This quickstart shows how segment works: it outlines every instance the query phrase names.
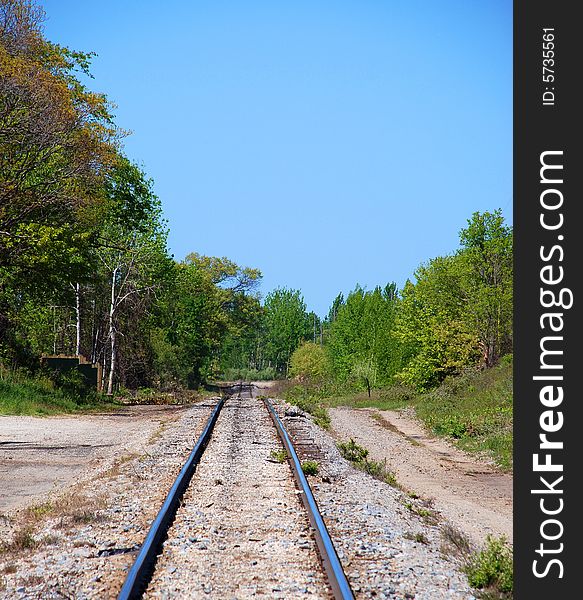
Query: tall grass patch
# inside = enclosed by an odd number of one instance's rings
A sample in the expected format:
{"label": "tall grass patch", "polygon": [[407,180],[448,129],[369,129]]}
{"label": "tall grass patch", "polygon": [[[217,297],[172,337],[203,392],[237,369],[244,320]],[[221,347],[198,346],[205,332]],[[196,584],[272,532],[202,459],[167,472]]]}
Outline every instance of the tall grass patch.
{"label": "tall grass patch", "polygon": [[70,390],[58,387],[50,378],[41,376],[32,376],[20,371],[8,371],[0,368],[0,415],[30,415],[43,416],[75,412],[82,410],[103,409],[110,405],[95,393],[83,396],[77,395]]}

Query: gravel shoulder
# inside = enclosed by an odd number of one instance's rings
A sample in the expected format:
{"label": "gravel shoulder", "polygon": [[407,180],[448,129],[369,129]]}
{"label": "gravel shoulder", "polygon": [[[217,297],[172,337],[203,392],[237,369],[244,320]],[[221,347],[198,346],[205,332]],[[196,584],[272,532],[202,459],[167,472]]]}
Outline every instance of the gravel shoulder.
{"label": "gravel shoulder", "polygon": [[[0,518],[0,541],[7,546],[0,554],[0,599],[75,598],[79,600],[115,599],[139,548],[168,492],[208,419],[216,399],[209,400],[189,407],[143,406],[121,411],[120,415],[108,415],[67,419],[42,419],[41,430],[51,440],[53,423],[57,429],[61,424],[74,434],[75,445],[92,444],[108,435],[110,443],[107,450],[96,448],[66,480],[54,485],[56,471],[49,465],[53,483],[48,493],[23,496],[17,508],[6,510]],[[26,490],[30,490],[34,479],[45,481],[42,461],[35,474],[27,480]]]}
{"label": "gravel shoulder", "polygon": [[443,440],[429,435],[417,420],[403,412],[367,409],[335,408],[330,410],[332,432],[336,439],[345,441],[351,438],[369,450],[369,457],[378,461],[386,461],[387,468],[395,474],[398,482],[408,490],[432,501],[434,508],[453,525],[462,531],[477,545],[481,545],[488,534],[499,536],[503,535],[512,542],[512,475],[501,472],[491,465],[477,460]]}

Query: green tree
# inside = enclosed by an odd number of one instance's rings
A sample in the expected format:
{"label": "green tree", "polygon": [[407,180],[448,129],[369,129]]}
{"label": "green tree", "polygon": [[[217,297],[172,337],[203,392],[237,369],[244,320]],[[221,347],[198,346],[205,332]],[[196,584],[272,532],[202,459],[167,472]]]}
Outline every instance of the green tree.
{"label": "green tree", "polygon": [[395,330],[408,357],[404,367],[399,375],[402,380],[423,390],[438,383],[446,376],[457,373],[465,367],[480,365],[491,368],[502,354],[511,351],[512,343],[512,229],[504,225],[504,220],[499,210],[492,213],[475,213],[468,222],[468,227],[460,232],[461,250],[450,256],[438,257],[419,267],[415,273],[416,283],[408,282],[403,290]]}
{"label": "green tree", "polygon": [[[159,352],[158,359],[166,381],[171,382],[185,381],[191,388],[207,379],[217,377],[225,366],[223,354],[239,344],[244,344],[249,338],[253,339],[253,331],[260,318],[261,311],[255,291],[262,276],[258,269],[243,268],[226,258],[209,257],[191,253],[183,262],[176,265],[176,286],[165,300],[166,320],[163,329],[167,332],[158,338],[157,345]],[[180,356],[180,360],[176,360],[172,355]]]}
{"label": "green tree", "polygon": [[265,357],[278,372],[288,374],[290,356],[303,340],[310,338],[311,326],[310,318],[306,310],[306,305],[300,291],[284,288],[278,288],[267,295],[264,303],[265,317]]}
{"label": "green tree", "polygon": [[41,35],[44,12],[36,2],[25,0],[0,0],[0,344],[5,351],[28,345],[18,329],[20,311],[32,302],[54,296],[56,304],[64,304],[70,301],[71,285],[90,275],[89,253],[92,243],[91,233],[95,211],[104,201],[103,184],[115,157],[115,149],[120,133],[113,123],[108,102],[103,95],[90,92],[78,79],[77,72],[87,74],[91,55],[73,51],[50,42]]}
{"label": "green tree", "polygon": [[[334,320],[330,324],[327,345],[335,376],[342,381],[347,381],[352,378],[368,386],[378,383],[391,383],[395,374],[401,367],[401,348],[393,331],[393,327],[398,299],[395,284],[391,283],[381,290],[380,286],[369,292],[358,286],[351,292],[343,303],[337,302]],[[364,378],[360,375],[367,370],[371,376]]]}
{"label": "green tree", "polygon": [[513,297],[513,235],[511,227],[506,226],[500,208],[492,213],[475,213],[468,221],[468,226],[460,232],[460,241],[463,249],[461,255],[466,263],[467,271],[464,283],[464,298],[467,303],[468,319],[478,338],[485,366],[490,367],[496,364],[500,356],[512,351]]}
{"label": "green tree", "polygon": [[108,201],[107,212],[104,216],[100,231],[99,245],[96,251],[106,285],[103,290],[107,290],[107,335],[108,352],[103,352],[103,358],[107,357],[107,393],[112,394],[119,361],[119,347],[120,333],[129,341],[133,341],[124,327],[131,330],[134,337],[139,333],[140,317],[148,318],[155,293],[165,282],[171,266],[166,247],[167,232],[161,217],[161,204],[152,189],[152,183],[139,168],[124,157],[120,157],[106,186]]}
{"label": "green tree", "polygon": [[318,381],[324,380],[329,373],[328,355],[322,346],[313,342],[305,341],[291,354],[289,374],[294,377],[297,377],[303,380]]}

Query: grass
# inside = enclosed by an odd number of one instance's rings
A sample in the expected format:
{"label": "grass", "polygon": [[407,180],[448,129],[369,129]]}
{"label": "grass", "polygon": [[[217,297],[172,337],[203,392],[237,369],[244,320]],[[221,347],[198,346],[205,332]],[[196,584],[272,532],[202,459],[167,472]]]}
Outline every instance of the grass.
{"label": "grass", "polygon": [[381,410],[396,410],[408,407],[413,408],[417,416],[427,428],[435,434],[449,439],[463,450],[487,457],[495,462],[504,471],[512,471],[513,425],[513,405],[512,362],[511,357],[505,357],[498,366],[485,370],[470,370],[456,377],[449,377],[439,387],[424,393],[417,393],[403,386],[394,386],[373,391],[370,398],[363,392],[353,393],[343,392],[318,399],[321,409],[339,406],[358,408],[372,407]]}
{"label": "grass", "polygon": [[456,378],[447,379],[440,387],[417,398],[414,405],[417,415],[426,426],[436,434],[450,438],[462,449],[469,452],[485,455],[494,460],[499,467],[508,471],[512,469],[513,433],[512,435],[513,408],[512,363],[507,361],[499,366],[483,371],[470,371]]}
{"label": "grass", "polygon": [[306,460],[301,463],[301,467],[304,474],[313,476],[317,475],[319,470],[319,466],[317,461],[310,460]]}
{"label": "grass", "polygon": [[407,532],[402,536],[405,538],[425,545],[429,544],[429,541],[425,535],[421,532],[414,533],[412,532]]}
{"label": "grass", "polygon": [[513,550],[504,536],[498,538],[488,535],[484,545],[479,549],[474,549],[466,536],[461,532],[450,525],[442,527],[442,535],[446,544],[442,549],[443,553],[456,555],[462,560],[462,570],[468,578],[468,582],[474,589],[478,590],[477,597],[486,600],[510,600],[513,596]]}
{"label": "grass", "polygon": [[55,535],[38,536],[38,532],[47,519],[57,519],[57,529],[66,530],[79,525],[95,522],[102,519],[101,514],[106,505],[104,497],[89,498],[82,494],[74,491],[58,497],[54,500],[30,506],[23,510],[19,517],[18,522],[10,539],[0,541],[0,554],[20,554],[39,547],[56,543],[59,538]]}
{"label": "grass", "polygon": [[272,462],[276,462],[281,464],[285,462],[287,455],[285,451],[286,450],[271,450],[270,455],[270,459]]}
{"label": "grass", "polygon": [[272,390],[272,394],[277,395],[279,391],[286,401],[296,406],[302,410],[312,415],[315,423],[324,429],[329,429],[330,425],[330,418],[327,409],[322,403],[318,395],[317,388],[313,388],[305,385],[288,385],[282,384],[280,389],[276,391]]}
{"label": "grass", "polygon": [[91,394],[84,398],[74,396],[57,387],[50,379],[40,376],[32,377],[20,372],[10,372],[0,369],[0,415],[22,415],[45,416],[58,414],[99,410],[104,410],[114,407],[110,400],[106,400],[96,394]]}
{"label": "grass", "polygon": [[352,438],[347,442],[339,442],[337,446],[342,456],[360,470],[370,475],[376,479],[384,482],[396,488],[400,488],[395,476],[392,472],[387,469],[386,462],[375,461],[368,458],[368,450],[357,444]]}

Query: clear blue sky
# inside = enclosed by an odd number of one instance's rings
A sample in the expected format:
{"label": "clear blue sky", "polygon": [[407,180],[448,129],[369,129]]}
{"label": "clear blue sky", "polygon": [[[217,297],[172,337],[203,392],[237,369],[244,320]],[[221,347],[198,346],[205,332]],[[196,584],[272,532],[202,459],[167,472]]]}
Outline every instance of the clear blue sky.
{"label": "clear blue sky", "polygon": [[116,105],[117,124],[134,132],[125,142],[126,155],[141,164],[153,179],[170,227],[169,246],[178,261],[191,252],[228,257],[243,265],[260,268],[264,275],[262,294],[278,286],[301,288],[309,308],[324,316],[338,291],[348,292],[358,283],[368,288],[394,280],[400,288],[421,262],[457,249],[459,232],[473,212],[502,208],[507,221],[512,223],[512,1],[463,0],[346,0],[276,1],[234,0],[89,2],[46,0],[46,37],[79,50],[95,51],[92,88],[105,93]]}

